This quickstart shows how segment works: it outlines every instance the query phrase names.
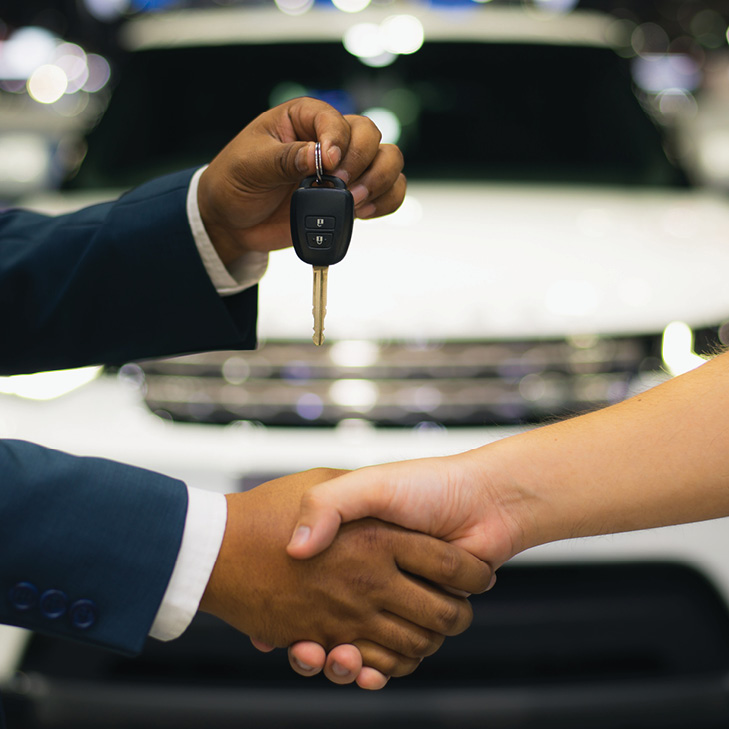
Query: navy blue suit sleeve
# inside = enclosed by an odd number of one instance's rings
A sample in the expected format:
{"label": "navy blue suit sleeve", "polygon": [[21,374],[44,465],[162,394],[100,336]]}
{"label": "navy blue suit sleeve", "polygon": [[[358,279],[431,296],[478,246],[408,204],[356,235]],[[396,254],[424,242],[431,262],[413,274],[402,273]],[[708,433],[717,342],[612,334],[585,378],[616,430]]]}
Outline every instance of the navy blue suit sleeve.
{"label": "navy blue suit sleeve", "polygon": [[255,324],[257,313],[257,288],[229,297],[219,297],[205,270],[190,230],[186,212],[187,189],[193,170],[162,177],[132,190],[114,202],[92,206],[70,214],[53,217],[22,210],[11,210],[0,214],[0,310],[5,314],[0,352],[0,375],[96,364],[119,364],[132,359],[220,349],[248,349],[255,346]]}
{"label": "navy blue suit sleeve", "polygon": [[139,652],[148,634],[172,572],[179,548],[187,506],[187,490],[182,482],[146,470],[96,458],[80,458],[21,441],[0,440],[0,555],[0,622],[92,643],[129,654]]}
{"label": "navy blue suit sleeve", "polygon": [[[0,310],[4,313],[0,353],[0,374],[64,368],[205,350],[255,347],[256,289],[222,299],[211,284],[191,235],[186,212],[187,190],[192,171],[164,177],[135,189],[117,200],[56,218],[18,209],[0,214]],[[183,533],[188,493],[182,482],[144,470],[96,458],[79,458],[19,441],[0,441],[0,622],[86,641],[130,654],[141,650],[172,573]]]}

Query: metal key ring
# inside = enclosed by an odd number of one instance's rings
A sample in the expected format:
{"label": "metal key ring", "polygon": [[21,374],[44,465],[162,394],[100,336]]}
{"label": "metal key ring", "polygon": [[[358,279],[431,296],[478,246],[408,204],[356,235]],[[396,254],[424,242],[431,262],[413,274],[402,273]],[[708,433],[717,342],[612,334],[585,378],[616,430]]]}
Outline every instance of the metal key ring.
{"label": "metal key ring", "polygon": [[322,160],[321,143],[316,141],[315,148],[315,163],[316,169],[317,183],[321,185],[323,182],[323,171]]}

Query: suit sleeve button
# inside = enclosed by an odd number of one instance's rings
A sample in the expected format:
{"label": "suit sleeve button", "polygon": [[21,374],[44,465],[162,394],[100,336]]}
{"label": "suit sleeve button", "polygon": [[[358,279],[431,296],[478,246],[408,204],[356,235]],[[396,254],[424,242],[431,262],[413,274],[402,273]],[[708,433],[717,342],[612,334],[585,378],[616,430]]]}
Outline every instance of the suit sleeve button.
{"label": "suit sleeve button", "polygon": [[40,610],[42,615],[49,619],[56,619],[64,615],[67,609],[67,597],[65,593],[56,589],[49,589],[42,594],[40,600]]}
{"label": "suit sleeve button", "polygon": [[37,606],[38,600],[38,591],[34,584],[27,582],[20,582],[11,588],[9,594],[11,604],[16,610],[25,612],[33,609]]}
{"label": "suit sleeve button", "polygon": [[90,628],[96,622],[97,614],[96,605],[92,600],[82,599],[73,603],[70,608],[70,617],[72,625],[77,628],[83,630]]}

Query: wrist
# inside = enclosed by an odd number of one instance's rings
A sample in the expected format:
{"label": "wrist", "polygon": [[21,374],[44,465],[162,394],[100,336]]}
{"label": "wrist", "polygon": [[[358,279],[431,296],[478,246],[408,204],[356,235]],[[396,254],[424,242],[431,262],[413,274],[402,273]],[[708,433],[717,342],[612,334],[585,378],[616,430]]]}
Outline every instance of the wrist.
{"label": "wrist", "polygon": [[562,483],[547,443],[541,445],[525,442],[535,437],[532,432],[500,440],[469,453],[477,472],[474,477],[481,484],[490,509],[497,515],[506,533],[508,541],[505,546],[508,553],[505,560],[525,550],[544,543],[577,536],[570,524],[570,512],[573,507],[561,489]]}
{"label": "wrist", "polygon": [[222,222],[226,218],[218,214],[219,205],[217,201],[221,195],[215,190],[216,180],[215,175],[210,172],[209,166],[203,172],[199,180],[197,191],[197,203],[201,220],[210,241],[220,259],[225,266],[230,265],[244,253],[237,236]]}
{"label": "wrist", "polygon": [[[225,619],[228,607],[229,600],[234,588],[234,593],[238,604],[244,602],[244,591],[239,583],[234,585],[233,574],[241,568],[247,552],[244,546],[239,543],[242,536],[241,531],[234,526],[238,518],[235,512],[235,505],[232,500],[235,496],[240,497],[244,494],[227,494],[225,498],[227,507],[227,518],[222,542],[215,562],[199,605],[199,610],[216,616]],[[235,566],[236,570],[231,570],[231,560]]]}

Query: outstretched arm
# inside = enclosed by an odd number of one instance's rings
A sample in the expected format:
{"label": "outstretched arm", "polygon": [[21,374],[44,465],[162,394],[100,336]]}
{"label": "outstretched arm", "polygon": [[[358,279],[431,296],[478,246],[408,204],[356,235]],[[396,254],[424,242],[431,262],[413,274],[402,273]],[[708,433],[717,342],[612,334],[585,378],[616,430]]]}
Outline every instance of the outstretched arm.
{"label": "outstretched arm", "polygon": [[[488,562],[494,570],[514,555],[533,546],[562,539],[619,532],[729,516],[729,353],[725,353],[692,371],[619,404],[509,438],[455,456],[415,460],[364,468],[313,488],[303,496],[301,514],[287,551],[302,560],[324,549],[343,522],[369,515],[446,539]],[[296,660],[311,654],[313,646],[300,644],[291,648],[292,667],[297,671]],[[339,648],[340,654],[356,671],[356,656]]]}
{"label": "outstretched arm", "polygon": [[301,513],[288,552],[299,559],[316,554],[330,541],[342,522],[370,515],[456,543],[497,567],[520,551],[539,544],[574,537],[604,534],[729,516],[729,353],[725,353],[692,371],[619,404],[509,438],[456,456],[401,462],[361,469],[309,490],[303,497]]}

